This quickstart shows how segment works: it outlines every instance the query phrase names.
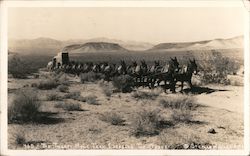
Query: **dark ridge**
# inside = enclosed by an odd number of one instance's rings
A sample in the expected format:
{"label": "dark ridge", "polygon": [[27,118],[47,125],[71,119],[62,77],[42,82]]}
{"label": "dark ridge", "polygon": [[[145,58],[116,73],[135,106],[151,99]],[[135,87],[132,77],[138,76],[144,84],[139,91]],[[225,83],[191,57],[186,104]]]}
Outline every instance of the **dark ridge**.
{"label": "dark ridge", "polygon": [[69,51],[69,52],[73,50],[78,50],[84,52],[91,52],[112,51],[129,51],[118,44],[117,43],[101,42],[87,42],[89,43],[81,44],[77,44],[69,45],[63,48],[64,51]]}

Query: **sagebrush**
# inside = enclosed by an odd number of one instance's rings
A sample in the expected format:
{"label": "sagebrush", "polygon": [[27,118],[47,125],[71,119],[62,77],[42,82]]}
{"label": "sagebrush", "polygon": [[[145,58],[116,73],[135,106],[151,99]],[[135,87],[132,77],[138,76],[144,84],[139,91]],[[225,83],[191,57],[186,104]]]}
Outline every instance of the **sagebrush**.
{"label": "sagebrush", "polygon": [[181,122],[184,123],[188,123],[192,122],[193,115],[191,111],[192,110],[184,109],[175,109],[171,115],[171,118],[173,122],[177,123]]}
{"label": "sagebrush", "polygon": [[48,79],[46,80],[42,80],[38,83],[37,88],[40,89],[44,90],[48,90],[52,89],[57,88],[57,86],[61,85],[60,84],[57,80],[56,82],[56,79]]}
{"label": "sagebrush", "polygon": [[36,92],[35,92],[31,90],[21,90],[23,91],[19,91],[15,96],[13,101],[9,107],[8,108],[8,121],[9,123],[16,122],[33,122],[37,120],[38,118],[39,112],[40,106],[41,108],[41,103],[37,96]]}
{"label": "sagebrush", "polygon": [[56,88],[61,92],[64,92],[65,93],[69,91],[69,87],[65,85],[60,85]]}
{"label": "sagebrush", "polygon": [[34,73],[38,71],[38,69],[36,68],[31,68],[34,67],[29,64],[23,61],[20,57],[14,56],[10,59],[9,58],[8,65],[8,73],[12,75],[15,78],[27,78],[28,75]]}
{"label": "sagebrush", "polygon": [[94,82],[98,80],[104,79],[104,75],[100,73],[89,72],[87,73],[81,73],[80,75],[80,79],[82,83],[89,82]]}
{"label": "sagebrush", "polygon": [[214,50],[209,54],[207,54],[203,56],[203,61],[202,61],[199,63],[202,74],[201,75],[201,79],[204,84],[215,83],[223,84],[227,85],[231,83],[230,82],[227,78],[227,75],[235,75],[240,68],[240,63],[233,59],[228,57],[222,56],[223,55],[219,52],[215,50]]}
{"label": "sagebrush", "polygon": [[162,121],[162,117],[160,115],[158,110],[143,110],[139,112],[138,112],[134,117],[131,124],[131,131],[133,135],[138,136],[156,135],[159,134],[160,126],[160,122]]}
{"label": "sagebrush", "polygon": [[151,92],[141,91],[137,91],[139,90],[136,91],[131,94],[132,96],[133,97],[137,99],[143,99],[154,100],[158,97],[160,93],[159,92],[149,91]]}
{"label": "sagebrush", "polygon": [[100,104],[97,99],[97,96],[93,95],[88,95],[90,96],[81,97],[80,96],[78,100],[84,102],[85,102],[92,105],[100,105]]}
{"label": "sagebrush", "polygon": [[83,102],[85,102],[92,105],[97,105],[101,104],[97,101],[97,96],[93,95],[88,95],[83,97],[83,95],[82,97],[79,91],[77,91],[75,92],[69,93],[64,95],[64,98],[67,99],[71,99]]}
{"label": "sagebrush", "polygon": [[108,97],[112,97],[111,96],[113,93],[113,86],[110,85],[112,84],[107,83],[109,84],[107,84],[102,81],[100,83],[99,81],[99,86],[100,86],[104,95]]}
{"label": "sagebrush", "polygon": [[79,96],[81,96],[80,92],[78,91],[73,91],[75,92],[71,92],[64,95],[64,98],[67,99],[72,99],[77,100]]}
{"label": "sagebrush", "polygon": [[58,101],[62,100],[62,97],[55,93],[50,93],[52,94],[47,94],[47,100],[50,101]]}
{"label": "sagebrush", "polygon": [[61,108],[67,111],[82,111],[81,106],[79,103],[65,102],[60,102],[56,104],[55,107],[57,108]]}
{"label": "sagebrush", "polygon": [[22,146],[27,142],[23,131],[21,132],[19,132],[15,134],[15,144],[18,146]]}
{"label": "sagebrush", "polygon": [[100,120],[107,122],[113,125],[123,125],[123,122],[126,120],[123,120],[122,116],[121,116],[118,114],[114,112],[107,112],[105,113],[100,116]]}
{"label": "sagebrush", "polygon": [[180,95],[173,96],[169,96],[163,99],[163,98],[159,100],[160,106],[161,104],[164,108],[177,109],[181,109],[194,110],[200,105],[196,102],[198,101],[192,96],[185,95],[179,94]]}
{"label": "sagebrush", "polygon": [[134,84],[134,81],[133,77],[132,77],[128,75],[122,75],[120,76],[115,77],[112,79],[112,83],[115,88],[119,91],[125,93],[127,92],[131,92],[133,88]]}

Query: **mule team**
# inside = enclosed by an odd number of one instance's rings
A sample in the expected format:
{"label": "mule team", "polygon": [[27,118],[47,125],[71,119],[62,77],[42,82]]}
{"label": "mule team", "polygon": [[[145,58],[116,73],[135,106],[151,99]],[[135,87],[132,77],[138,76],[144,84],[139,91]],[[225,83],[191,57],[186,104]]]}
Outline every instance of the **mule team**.
{"label": "mule team", "polygon": [[72,61],[67,64],[57,64],[56,66],[52,66],[48,64],[48,69],[52,71],[62,71],[66,73],[77,74],[78,76],[82,73],[94,72],[95,73],[101,73],[105,76],[105,80],[110,81],[113,77],[123,75],[128,75],[133,77],[135,84],[141,86],[148,86],[149,88],[153,88],[156,86],[160,86],[160,83],[164,82],[164,86],[165,90],[170,88],[170,91],[175,92],[175,87],[177,82],[180,81],[181,83],[181,91],[183,91],[183,85],[186,81],[192,89],[192,83],[191,81],[193,73],[197,74],[198,70],[197,69],[197,65],[195,59],[191,60],[189,58],[188,64],[180,67],[179,63],[176,58],[170,58],[169,62],[162,66],[159,61],[154,61],[154,65],[150,66],[143,60],[138,64],[135,60],[130,64],[126,64],[125,60],[121,60],[119,64],[105,62],[99,63],[95,63],[91,62],[81,63]]}

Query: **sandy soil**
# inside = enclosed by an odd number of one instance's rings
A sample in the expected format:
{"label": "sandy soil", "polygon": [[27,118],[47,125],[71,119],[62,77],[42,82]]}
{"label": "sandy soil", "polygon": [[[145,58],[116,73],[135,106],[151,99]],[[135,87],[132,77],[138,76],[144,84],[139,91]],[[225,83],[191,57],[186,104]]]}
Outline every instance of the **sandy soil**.
{"label": "sandy soil", "polygon": [[[51,118],[59,119],[54,122],[50,122],[43,124],[8,124],[8,146],[12,149],[25,149],[19,146],[15,143],[16,135],[21,133],[27,141],[37,146],[31,147],[26,146],[26,149],[30,148],[45,149],[51,148],[76,149],[82,148],[85,149],[121,149],[125,148],[134,149],[158,149],[177,144],[199,143],[203,145],[211,145],[215,149],[243,149],[244,128],[243,121],[243,86],[221,86],[215,85],[203,86],[207,92],[196,94],[191,94],[197,101],[201,105],[198,109],[193,111],[193,123],[178,123],[170,127],[162,129],[158,135],[136,137],[131,133],[132,123],[136,113],[144,109],[147,110],[157,109],[161,115],[167,117],[173,112],[162,107],[159,103],[159,99],[167,99],[174,96],[182,96],[179,94],[166,94],[163,92],[159,92],[159,96],[155,99],[137,99],[131,96],[134,93],[113,93],[111,97],[107,97],[98,83],[81,84],[77,78],[71,78],[71,82],[69,92],[80,91],[82,96],[91,95],[96,95],[99,105],[94,105],[70,99],[65,99],[65,101],[69,101],[80,104],[83,111],[66,111],[60,108],[55,108],[55,105],[61,101],[46,101],[46,95],[55,92],[63,96],[66,93],[60,93],[57,89],[47,90],[37,90],[39,97],[42,101],[42,106],[41,111],[52,113]],[[39,81],[39,79],[27,79],[21,80],[13,79],[9,79],[8,85],[9,97],[9,106],[14,98],[15,92],[21,88],[27,87],[31,84]],[[114,112],[122,116],[125,121],[123,126],[114,125],[100,120],[100,115],[106,112]],[[210,128],[215,128],[216,134],[207,133]],[[145,88],[137,88],[142,91],[149,92],[151,91]],[[56,144],[61,146],[51,146]],[[155,90],[157,93],[159,90]],[[209,149],[209,146],[205,149]]]}

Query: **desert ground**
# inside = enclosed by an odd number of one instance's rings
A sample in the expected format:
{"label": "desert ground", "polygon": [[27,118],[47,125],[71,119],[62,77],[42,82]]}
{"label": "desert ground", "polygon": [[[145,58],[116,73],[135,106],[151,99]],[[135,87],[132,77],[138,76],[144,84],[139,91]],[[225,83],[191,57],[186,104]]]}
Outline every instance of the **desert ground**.
{"label": "desert ground", "polygon": [[[62,41],[49,38],[43,38],[9,41],[8,62],[8,144],[10,149],[200,149],[204,150],[215,149],[243,149],[244,128],[243,121],[243,115],[244,109],[243,105],[244,89],[243,79],[244,75],[243,35],[226,39],[217,39],[193,42],[176,42],[154,44],[133,42],[129,43],[118,40],[102,39],[70,41]],[[172,58],[177,57],[181,67],[195,58],[200,75],[191,77],[194,88],[190,89],[186,84],[182,93],[178,82],[176,86],[177,93],[172,93],[168,90],[166,94],[161,87],[150,89],[146,87],[133,87],[129,92],[125,93],[118,88],[128,85],[121,79],[114,79],[109,82],[103,80],[94,74],[82,73],[79,77],[69,73],[48,72],[45,68],[50,60],[65,49],[69,55],[70,61],[85,63],[89,62],[98,63],[108,62],[111,66],[113,64],[120,65],[122,60],[128,65],[135,61],[140,64],[143,59],[150,68],[156,60],[163,66]],[[90,76],[91,82],[82,80]]]}
{"label": "desert ground", "polygon": [[[44,114],[42,120],[30,123],[8,123],[8,145],[9,149],[243,149],[244,126],[243,121],[243,85],[221,85],[215,84],[203,85],[199,85],[199,91],[194,90],[190,91],[185,85],[185,93],[180,93],[178,88],[175,94],[169,92],[164,93],[161,88],[156,88],[152,90],[146,87],[134,88],[132,92],[128,93],[117,92],[112,85],[112,83],[101,80],[90,82],[81,83],[80,78],[69,74],[61,74],[60,81],[69,87],[65,90],[61,90],[57,87],[50,89],[39,89],[34,85],[54,76],[53,74],[45,71],[41,71],[35,76],[31,76],[26,79],[20,79],[8,78],[8,105],[10,106],[20,90],[29,90],[32,94],[36,94],[41,103],[40,112]],[[172,108],[171,101],[178,104],[178,99],[182,99],[180,103],[190,104],[190,109]],[[67,105],[67,104],[80,106],[75,109],[69,109],[59,105]]]}

